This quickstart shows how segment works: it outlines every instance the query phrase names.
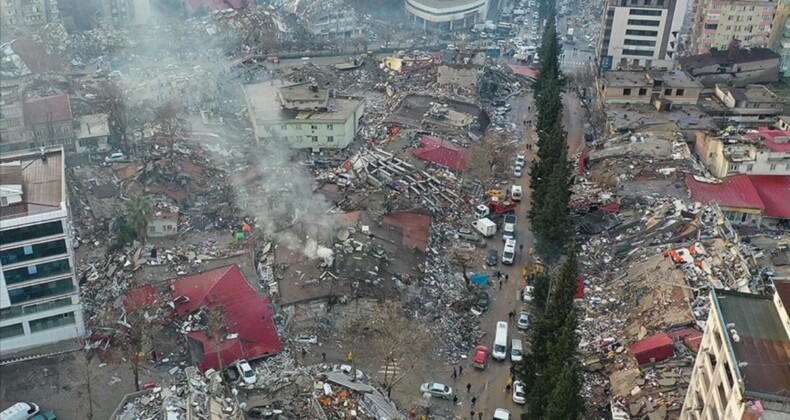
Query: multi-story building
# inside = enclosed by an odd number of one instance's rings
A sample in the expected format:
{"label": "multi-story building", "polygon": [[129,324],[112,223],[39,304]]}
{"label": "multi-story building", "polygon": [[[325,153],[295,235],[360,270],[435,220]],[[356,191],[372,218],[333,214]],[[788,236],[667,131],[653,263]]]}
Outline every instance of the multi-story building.
{"label": "multi-story building", "polygon": [[681,420],[723,419],[785,419],[790,417],[790,326],[786,308],[790,303],[790,288],[777,285],[775,299],[767,296],[715,289],[711,292],[711,307],[701,345],[697,355],[680,417]]}
{"label": "multi-story building", "polygon": [[71,140],[74,136],[72,124],[72,113],[68,95],[62,94],[53,96],[33,98],[26,101],[0,105],[0,152],[5,152],[49,145],[64,144],[69,148],[73,148]]}
{"label": "multi-story building", "polygon": [[743,134],[722,132],[714,133],[700,131],[696,133],[695,152],[700,160],[715,178],[719,178],[742,173],[757,175],[790,175],[790,131],[785,131],[763,127],[755,131],[751,131]]}
{"label": "multi-story building", "polygon": [[597,48],[597,52],[600,68],[605,70],[631,67],[660,68],[673,69],[676,52],[679,48],[681,28],[689,0],[606,0],[603,16],[603,22]]}
{"label": "multi-story building", "polygon": [[302,2],[306,9],[298,14],[306,21],[305,26],[313,36],[321,38],[335,37],[344,38],[353,38],[360,37],[364,28],[355,10],[342,1],[338,0],[325,0],[321,1]]}
{"label": "multi-story building", "polygon": [[58,7],[58,0],[0,0],[0,26],[4,27],[3,31],[12,31],[16,29],[26,33],[31,32],[51,22],[60,20],[60,13]]}
{"label": "multi-story building", "polygon": [[635,103],[654,104],[657,109],[665,110],[672,105],[696,105],[703,89],[703,85],[686,72],[682,71],[636,70],[611,70],[602,72],[599,81],[599,88],[600,96],[605,103]]}
{"label": "multi-story building", "polygon": [[763,85],[748,85],[744,87],[732,87],[716,83],[714,91],[715,97],[725,106],[727,115],[754,117],[776,116],[781,114],[784,108],[784,100],[773,92]]}
{"label": "multi-story building", "polygon": [[488,12],[489,0],[405,0],[405,6],[407,14],[412,17],[414,23],[425,29],[442,30],[452,30],[470,27],[476,23],[483,22]]}
{"label": "multi-story building", "polygon": [[735,86],[742,86],[758,83],[771,83],[779,81],[780,58],[777,53],[767,48],[759,47],[753,47],[742,49],[738,41],[733,40],[726,50],[711,50],[705,53],[682,57],[678,61],[679,68],[688,72],[696,78],[706,87],[713,87],[716,83],[720,83]]}
{"label": "multi-story building", "polygon": [[303,149],[311,149],[316,152],[322,149],[341,149],[346,147],[354,140],[364,108],[361,100],[357,98],[339,96],[327,89],[321,88],[314,82],[309,82],[287,85],[273,81],[244,85],[244,91],[255,137],[260,142],[284,141],[290,148]]}
{"label": "multi-story building", "polygon": [[152,17],[152,9],[150,0],[105,0],[100,2],[102,7],[102,15],[104,25],[118,28],[131,26],[142,25],[149,23]]}
{"label": "multi-story building", "polygon": [[698,0],[695,19],[690,39],[690,53],[697,54],[707,52],[712,48],[727,49],[732,40],[739,40],[742,46],[767,47],[772,24],[777,5],[776,0]]}
{"label": "multi-story building", "polygon": [[771,33],[770,43],[771,47],[780,57],[780,66],[779,70],[782,75],[790,75],[790,0],[782,0],[777,7],[777,10]]}
{"label": "multi-story building", "polygon": [[33,347],[81,337],[84,333],[83,318],[74,266],[73,246],[70,234],[70,212],[67,203],[64,155],[62,147],[16,152],[0,155],[0,354],[8,354]]}

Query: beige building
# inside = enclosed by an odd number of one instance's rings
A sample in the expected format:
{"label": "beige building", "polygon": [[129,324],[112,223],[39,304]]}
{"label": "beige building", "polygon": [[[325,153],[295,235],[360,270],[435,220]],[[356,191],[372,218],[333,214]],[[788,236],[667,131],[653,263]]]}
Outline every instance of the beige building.
{"label": "beige building", "polygon": [[254,133],[258,142],[283,141],[291,148],[300,149],[311,149],[316,152],[322,149],[341,149],[347,147],[354,139],[359,128],[359,121],[364,111],[363,102],[359,98],[342,97],[311,82],[287,85],[276,81],[269,81],[244,86],[244,92]]}
{"label": "beige building", "polygon": [[786,308],[790,301],[790,286],[775,281],[776,293],[774,298],[760,295],[715,289],[711,293],[711,308],[700,348],[695,360],[691,379],[680,416],[680,420],[702,420],[715,419],[726,420],[755,419],[777,420],[790,418],[790,324]]}
{"label": "beige building", "polygon": [[741,173],[756,175],[790,175],[790,131],[784,131],[765,127],[743,134],[722,132],[714,133],[700,131],[696,133],[695,146],[695,152],[700,160],[715,178],[720,178]]}
{"label": "beige building", "polygon": [[437,69],[437,83],[441,85],[453,85],[461,87],[475,88],[482,73],[482,67],[477,65],[457,64],[440,64]]}
{"label": "beige building", "polygon": [[672,71],[666,72],[655,70],[613,70],[602,72],[599,82],[600,95],[604,102],[612,104],[621,103],[633,103],[654,104],[658,110],[666,110],[671,104],[682,105],[693,105],[697,103],[703,86],[685,71]]}
{"label": "beige building", "polygon": [[784,107],[784,100],[778,96],[763,85],[749,85],[745,87],[731,87],[716,83],[714,92],[715,96],[726,108],[728,114],[742,116],[775,116],[781,114]]}
{"label": "beige building", "polygon": [[733,39],[740,41],[742,46],[767,47],[777,3],[775,0],[750,0],[746,1],[720,0],[698,0],[695,18],[691,29],[690,46],[689,50],[693,54],[705,53],[713,47],[720,50],[727,49]]}
{"label": "beige building", "polygon": [[597,50],[600,68],[606,70],[632,67],[659,68],[673,69],[679,42],[679,38],[687,6],[689,0],[606,0]]}
{"label": "beige building", "polygon": [[679,68],[688,72],[698,80],[706,87],[712,87],[717,83],[726,84],[732,86],[742,86],[758,83],[771,83],[779,81],[780,63],[780,55],[767,48],[758,47],[742,49],[737,42],[733,42],[728,50],[711,50],[705,53],[682,57],[678,61]]}
{"label": "beige building", "polygon": [[92,114],[76,118],[74,122],[75,136],[76,138],[75,149],[77,153],[102,152],[106,152],[110,150],[110,146],[108,143],[110,132],[108,118],[107,114]]}

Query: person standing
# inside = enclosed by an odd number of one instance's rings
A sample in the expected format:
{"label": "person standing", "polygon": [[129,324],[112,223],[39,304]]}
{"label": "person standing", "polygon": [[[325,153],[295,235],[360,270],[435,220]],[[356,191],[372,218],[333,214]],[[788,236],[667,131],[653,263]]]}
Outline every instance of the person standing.
{"label": "person standing", "polygon": [[470,393],[471,391],[471,387],[472,387],[471,383],[468,383],[466,387],[467,388],[467,392]]}
{"label": "person standing", "polygon": [[457,372],[455,367],[453,367],[452,378],[455,380],[457,377]]}
{"label": "person standing", "polygon": [[474,407],[475,407],[476,401],[477,400],[476,397],[472,397],[471,400],[471,406]]}

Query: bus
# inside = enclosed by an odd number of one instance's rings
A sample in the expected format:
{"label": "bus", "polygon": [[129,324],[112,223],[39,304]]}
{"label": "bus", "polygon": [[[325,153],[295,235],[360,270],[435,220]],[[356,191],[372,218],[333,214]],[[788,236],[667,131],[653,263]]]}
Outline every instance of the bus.
{"label": "bus", "polygon": [[504,361],[507,357],[508,339],[508,323],[500,320],[497,324],[492,354],[492,358],[498,360]]}

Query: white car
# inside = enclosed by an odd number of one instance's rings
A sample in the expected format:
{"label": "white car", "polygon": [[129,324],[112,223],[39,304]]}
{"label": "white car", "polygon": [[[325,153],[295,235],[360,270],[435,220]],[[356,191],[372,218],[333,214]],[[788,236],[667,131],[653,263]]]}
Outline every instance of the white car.
{"label": "white car", "polygon": [[517,155],[515,165],[517,166],[521,166],[521,167],[525,166],[525,161],[526,157],[525,154],[521,153]]}
{"label": "white car", "polygon": [[109,163],[120,162],[125,160],[125,158],[124,154],[119,152],[115,152],[105,158],[105,163]]}
{"label": "white car", "polygon": [[525,404],[526,400],[526,397],[524,383],[521,381],[515,381],[513,385],[513,394],[512,398],[514,403],[521,404]]}
{"label": "white car", "polygon": [[439,383],[423,383],[420,389],[423,394],[427,393],[434,397],[448,399],[452,399],[453,392],[452,388],[446,385]]}
{"label": "white car", "polygon": [[298,343],[305,344],[317,344],[318,342],[318,337],[315,335],[301,334],[296,337],[295,341]]}
{"label": "white car", "polygon": [[513,173],[514,177],[520,178],[523,174],[522,168],[523,167],[515,165],[513,169]]}
{"label": "white car", "polygon": [[526,302],[531,302],[533,299],[533,295],[534,287],[532,286],[525,286],[523,293],[523,300]]}
{"label": "white car", "polygon": [[[333,367],[333,371],[342,372],[349,376],[352,376],[352,372],[354,371],[354,367],[350,365],[346,364],[336,365]],[[364,380],[365,376],[364,372],[359,369],[356,369],[356,380]]]}
{"label": "white car", "polygon": [[510,418],[510,411],[506,409],[502,408],[497,408],[494,413],[493,418],[495,420],[509,420]]}
{"label": "white car", "polygon": [[518,329],[524,330],[529,329],[531,322],[529,313],[525,312],[526,311],[521,311],[518,318],[517,325]]}
{"label": "white car", "polygon": [[508,265],[512,265],[515,259],[516,245],[516,240],[511,238],[506,240],[502,255],[502,263]]}
{"label": "white car", "polygon": [[245,384],[253,384],[257,382],[257,376],[254,370],[251,366],[247,360],[241,359],[236,363],[236,367],[239,373],[241,378]]}

